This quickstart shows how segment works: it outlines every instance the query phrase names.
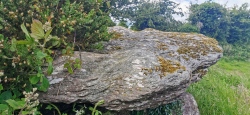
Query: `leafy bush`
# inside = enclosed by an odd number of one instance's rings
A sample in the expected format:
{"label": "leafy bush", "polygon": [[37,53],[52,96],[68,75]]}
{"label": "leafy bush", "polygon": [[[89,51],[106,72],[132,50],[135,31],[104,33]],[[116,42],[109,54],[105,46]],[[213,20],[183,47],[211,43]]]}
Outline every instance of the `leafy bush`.
{"label": "leafy bush", "polygon": [[[63,49],[61,54],[69,56],[74,52],[72,46],[79,46],[83,48],[89,47],[93,43],[104,40],[108,40],[110,36],[107,31],[107,27],[111,21],[108,15],[108,2],[88,0],[57,0],[53,1],[45,0],[1,0],[0,5],[0,82],[0,115],[19,114],[38,114],[37,107],[39,103],[37,99],[38,94],[35,93],[36,90],[42,91],[46,91],[49,86],[49,82],[45,76],[50,75],[53,71],[53,55],[55,54],[54,49]],[[69,73],[73,73],[73,70],[80,67],[81,62],[79,59],[73,60],[69,60],[65,63],[64,67],[68,69]]]}
{"label": "leafy bush", "polygon": [[230,60],[246,61],[249,61],[250,59],[250,52],[249,54],[250,50],[249,43],[240,44],[236,44],[232,45],[227,43],[221,43],[222,49],[223,47],[223,51],[225,58],[225,59]]}
{"label": "leafy bush", "polygon": [[119,22],[118,26],[122,26],[123,27],[128,28],[128,25],[127,25],[125,20],[123,20]]}
{"label": "leafy bush", "polygon": [[195,26],[188,23],[187,23],[185,24],[184,24],[178,28],[178,31],[181,32],[185,32],[189,33],[194,32],[195,33],[199,33],[199,29]]}
{"label": "leafy bush", "polygon": [[[1,50],[0,57],[0,69],[1,73],[0,78],[1,79],[0,86],[0,105],[7,109],[0,111],[1,114],[8,114],[12,113],[16,110],[20,110],[19,114],[30,114],[36,112],[36,107],[39,103],[37,100],[38,94],[35,94],[36,89],[42,91],[46,91],[49,86],[49,83],[45,75],[50,75],[53,71],[53,64],[52,66],[53,59],[51,55],[54,52],[50,49],[59,45],[60,45],[60,39],[56,36],[50,35],[52,29],[50,23],[43,24],[37,20],[33,20],[31,27],[31,34],[22,23],[21,27],[20,27],[26,36],[24,40],[17,40],[13,37],[10,42],[10,40],[2,35],[0,35],[0,42],[1,40],[0,47],[1,45],[0,52]],[[46,63],[47,69],[43,69]],[[21,98],[24,94],[25,98]],[[49,46],[46,44],[52,44]]]}
{"label": "leafy bush", "polygon": [[91,0],[74,0],[76,1],[70,0],[39,0],[41,1],[33,0],[1,0],[0,7],[0,33],[11,38],[23,39],[24,35],[18,26],[24,23],[28,28],[33,20],[31,19],[36,19],[42,22],[42,23],[49,22],[53,24],[53,29],[52,34],[57,36],[63,40],[69,42],[73,42],[77,45],[82,46],[82,48],[87,47],[92,43],[100,41],[109,39],[109,35],[107,32],[107,27],[111,22],[111,21],[108,15],[108,2],[103,2],[102,0],[98,0],[98,2]]}

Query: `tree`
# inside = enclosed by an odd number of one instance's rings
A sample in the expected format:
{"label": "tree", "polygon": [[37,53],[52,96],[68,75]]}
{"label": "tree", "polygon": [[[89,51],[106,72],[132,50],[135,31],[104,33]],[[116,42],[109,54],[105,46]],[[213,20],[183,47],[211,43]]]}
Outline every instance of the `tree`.
{"label": "tree", "polygon": [[120,20],[129,19],[133,24],[133,28],[137,30],[142,30],[146,28],[153,28],[164,31],[176,31],[178,26],[182,23],[180,22],[175,20],[172,15],[175,14],[179,15],[183,15],[181,11],[176,11],[174,10],[178,9],[178,4],[169,0],[161,0],[156,2],[142,1],[133,0],[130,2],[127,0],[121,0],[118,2],[119,0],[117,0],[116,4],[113,3],[112,10],[111,13],[114,17]]}
{"label": "tree", "polygon": [[200,4],[191,4],[190,11],[191,12],[188,19],[191,23],[192,25],[196,25],[199,24],[203,26],[200,26],[200,33],[201,33],[210,37],[213,37],[220,41],[226,41],[226,39],[229,35],[229,18],[227,15],[227,9],[223,7],[223,6],[219,4],[214,2],[208,1],[209,2],[205,2],[199,5]]}
{"label": "tree", "polygon": [[231,19],[230,27],[231,27],[229,31],[229,36],[227,40],[228,43],[235,43],[239,42],[244,43],[249,41],[250,37],[250,18],[249,20],[250,14],[249,5],[246,3],[239,7],[239,8],[236,6],[231,9],[229,15]]}
{"label": "tree", "polygon": [[133,17],[134,17],[134,12],[137,8],[137,6],[143,2],[143,0],[139,1],[141,0],[137,1],[139,0],[111,0],[110,4],[111,6],[111,16],[117,19],[118,20],[126,20],[126,18],[130,18],[129,19]]}

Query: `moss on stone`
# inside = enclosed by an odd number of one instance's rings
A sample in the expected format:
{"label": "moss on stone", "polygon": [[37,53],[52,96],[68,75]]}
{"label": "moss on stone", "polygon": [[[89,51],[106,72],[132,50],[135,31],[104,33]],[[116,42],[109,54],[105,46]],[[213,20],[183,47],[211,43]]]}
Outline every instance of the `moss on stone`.
{"label": "moss on stone", "polygon": [[160,56],[159,55],[158,60],[160,65],[159,66],[155,66],[152,68],[142,68],[142,71],[144,71],[144,75],[152,74],[152,72],[160,72],[159,74],[160,78],[167,76],[167,74],[172,73],[173,73],[178,70],[180,69],[184,70],[187,69],[178,62],[176,61],[167,60]]}
{"label": "moss on stone", "polygon": [[120,46],[112,46],[111,49],[114,50],[119,50],[123,48]]}
{"label": "moss on stone", "polygon": [[167,44],[159,42],[157,44],[157,48],[161,50],[168,50],[168,48]]}
{"label": "moss on stone", "polygon": [[[179,54],[183,54],[187,55],[192,58],[199,58],[201,56],[205,56],[210,52],[222,52],[222,48],[221,50],[218,46],[218,42],[215,39],[206,37],[206,36],[200,34],[196,34],[196,35],[190,36],[184,39],[182,39],[182,44],[177,51]],[[201,39],[199,40],[195,39],[196,36],[200,37]],[[183,38],[186,36],[182,35],[178,38]]]}
{"label": "moss on stone", "polygon": [[160,56],[159,55],[158,60],[160,64],[160,70],[161,74],[159,74],[161,78],[165,76],[169,73],[173,73],[178,70],[180,69],[185,70],[185,67],[180,65],[182,64],[178,63],[180,62],[176,62],[169,60],[167,60]]}
{"label": "moss on stone", "polygon": [[110,33],[112,34],[112,38],[110,38],[116,40],[117,39],[121,39],[123,35],[121,34],[123,33],[115,32]]}

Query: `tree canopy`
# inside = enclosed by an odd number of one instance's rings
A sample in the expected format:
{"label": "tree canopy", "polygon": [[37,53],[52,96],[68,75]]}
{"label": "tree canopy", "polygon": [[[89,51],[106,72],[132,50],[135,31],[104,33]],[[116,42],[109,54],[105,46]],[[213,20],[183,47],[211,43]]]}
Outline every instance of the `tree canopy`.
{"label": "tree canopy", "polygon": [[229,32],[228,34],[229,26],[229,20],[227,16],[227,9],[225,8],[221,5],[217,3],[213,2],[206,2],[199,5],[197,4],[191,4],[190,11],[190,15],[188,19],[191,23],[191,24],[196,25],[200,27],[200,33],[207,35],[207,36],[216,38],[216,39],[221,41],[225,40],[226,37],[227,39]]}
{"label": "tree canopy", "polygon": [[250,10],[248,10],[249,5],[246,3],[239,7],[236,6],[229,10],[229,14],[231,21],[230,25],[229,36],[227,40],[229,43],[242,42],[240,43],[249,42],[250,36]]}
{"label": "tree canopy", "polygon": [[201,33],[208,36],[213,37],[222,42],[226,42],[232,44],[249,42],[250,34],[250,15],[249,6],[247,3],[243,4],[240,7],[236,6],[232,7],[234,8],[226,8],[226,7],[214,2],[209,1],[201,4],[191,4],[190,11],[191,12],[189,16],[188,21],[193,25],[197,25],[200,29],[200,33]]}
{"label": "tree canopy", "polygon": [[117,19],[122,20],[130,19],[128,20],[133,23],[132,27],[138,30],[142,30],[146,28],[153,28],[164,31],[172,31],[177,30],[177,27],[182,23],[174,19],[173,14],[182,15],[184,14],[178,9],[178,4],[169,0],[163,0],[156,2],[151,2],[143,0],[140,1],[136,0],[128,1],[130,0],[114,0],[111,4],[111,5],[113,9],[111,11],[111,15]]}

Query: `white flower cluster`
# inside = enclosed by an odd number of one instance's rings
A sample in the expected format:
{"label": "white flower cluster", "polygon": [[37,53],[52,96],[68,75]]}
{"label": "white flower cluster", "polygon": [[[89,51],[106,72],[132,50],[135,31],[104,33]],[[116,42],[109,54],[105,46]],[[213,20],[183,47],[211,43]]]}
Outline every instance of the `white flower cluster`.
{"label": "white flower cluster", "polygon": [[33,88],[33,91],[32,92],[28,92],[28,93],[24,91],[23,93],[25,97],[26,106],[26,110],[34,110],[35,107],[39,105],[39,100],[37,99],[39,95],[38,93],[34,93],[37,91],[37,88]]}
{"label": "white flower cluster", "polygon": [[86,112],[82,109],[80,110],[76,110],[75,112],[77,113],[74,115],[82,115]]}

